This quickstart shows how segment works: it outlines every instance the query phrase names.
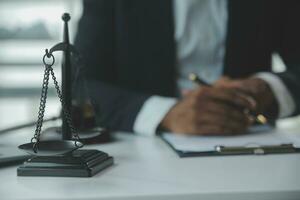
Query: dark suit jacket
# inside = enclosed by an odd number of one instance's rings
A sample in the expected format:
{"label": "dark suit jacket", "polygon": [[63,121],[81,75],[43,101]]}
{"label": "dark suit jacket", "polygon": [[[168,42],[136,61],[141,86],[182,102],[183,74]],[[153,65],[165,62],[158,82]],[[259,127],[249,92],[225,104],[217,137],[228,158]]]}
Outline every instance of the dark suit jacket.
{"label": "dark suit jacket", "polygon": [[[79,24],[75,45],[83,57],[86,65],[85,71],[88,82],[88,86],[91,98],[95,107],[98,118],[98,123],[102,126],[116,130],[132,131],[134,121],[141,107],[147,98],[153,94],[172,97],[176,95],[176,80],[177,74],[175,66],[176,58],[176,45],[174,38],[173,4],[171,0],[85,0],[83,15]],[[225,63],[224,73],[232,77],[247,77],[255,72],[271,71],[271,54],[275,52],[280,54],[288,68],[285,72],[277,74],[284,82],[289,89],[297,103],[297,110],[294,114],[299,113],[300,93],[300,82],[298,78],[300,71],[300,0],[250,0],[246,1],[236,0],[228,0],[229,15],[227,33]]]}

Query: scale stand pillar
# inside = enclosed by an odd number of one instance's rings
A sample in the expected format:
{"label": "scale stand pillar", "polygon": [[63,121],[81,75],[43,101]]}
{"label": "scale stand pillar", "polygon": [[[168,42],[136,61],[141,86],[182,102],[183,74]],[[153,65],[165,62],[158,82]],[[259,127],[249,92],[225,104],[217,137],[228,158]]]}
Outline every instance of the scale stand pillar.
{"label": "scale stand pillar", "polygon": [[[70,19],[69,14],[65,13],[62,17],[64,24],[64,33],[63,42],[52,47],[49,52],[46,49],[46,53],[43,58],[45,69],[39,112],[35,134],[30,143],[20,145],[19,148],[27,152],[33,156],[17,169],[18,176],[49,176],[72,177],[90,177],[107,167],[113,165],[113,158],[106,153],[98,150],[78,149],[84,146],[80,141],[79,136],[72,125],[71,114],[70,110],[72,97],[71,90],[71,53],[76,51],[74,47],[69,43],[68,24],[67,24]],[[62,102],[63,118],[62,133],[63,135],[62,140],[40,141],[40,134],[42,126],[46,102],[49,76],[52,76],[58,96]],[[63,51],[62,76],[62,92],[61,92],[52,67],[54,65],[55,59],[52,53],[56,51]],[[53,58],[49,64],[44,60]]]}
{"label": "scale stand pillar", "polygon": [[[62,94],[64,98],[65,106],[65,107],[69,112],[71,109],[72,98],[71,87],[72,89],[71,83],[72,85],[71,74],[72,74],[71,57],[69,37],[68,21],[70,20],[70,16],[68,13],[64,13],[62,17],[63,22],[64,20],[63,40],[63,44],[64,42],[66,48],[63,52],[62,67]],[[72,134],[70,128],[67,123],[67,122],[63,112],[62,115],[62,120],[63,118],[62,125],[62,139],[65,140],[69,140],[72,138]]]}

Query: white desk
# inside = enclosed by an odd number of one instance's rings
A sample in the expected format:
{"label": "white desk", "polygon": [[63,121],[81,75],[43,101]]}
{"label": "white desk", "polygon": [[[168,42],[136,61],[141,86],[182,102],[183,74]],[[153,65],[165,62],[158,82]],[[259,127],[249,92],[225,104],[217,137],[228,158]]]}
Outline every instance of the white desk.
{"label": "white desk", "polygon": [[[28,199],[32,200],[55,199],[120,199],[124,200],[145,199],[170,199],[175,200],[180,199],[204,199],[213,200],[217,199],[228,200],[237,199],[241,200],[260,199],[267,200],[300,199],[300,154],[273,155],[261,156],[238,156],[216,157],[180,158],[159,138],[149,138],[121,133],[116,135],[118,140],[113,143],[102,145],[93,145],[87,147],[103,150],[114,156],[116,165],[90,178],[31,177],[16,177],[16,166],[3,168],[0,169],[0,199]],[[33,131],[25,131],[12,135],[1,136],[0,143],[8,142],[12,144],[18,144],[27,133],[26,142],[30,139]]]}

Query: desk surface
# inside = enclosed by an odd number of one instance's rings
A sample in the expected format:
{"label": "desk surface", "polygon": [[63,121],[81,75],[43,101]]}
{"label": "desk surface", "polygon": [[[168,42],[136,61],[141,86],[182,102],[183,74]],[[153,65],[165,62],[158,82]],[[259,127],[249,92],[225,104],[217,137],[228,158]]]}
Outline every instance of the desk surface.
{"label": "desk surface", "polygon": [[[150,138],[123,133],[117,133],[115,142],[103,145],[91,145],[86,147],[105,151],[114,156],[116,164],[91,178],[68,178],[46,177],[16,177],[16,166],[0,168],[0,195],[1,199],[74,199],[152,199],[201,199],[237,199],[241,200],[256,199],[279,199],[300,199],[300,154],[273,155],[259,156],[237,156],[215,157],[180,158],[159,138]],[[29,141],[32,131],[30,131],[1,136],[0,144],[7,143],[15,145],[25,138]]]}

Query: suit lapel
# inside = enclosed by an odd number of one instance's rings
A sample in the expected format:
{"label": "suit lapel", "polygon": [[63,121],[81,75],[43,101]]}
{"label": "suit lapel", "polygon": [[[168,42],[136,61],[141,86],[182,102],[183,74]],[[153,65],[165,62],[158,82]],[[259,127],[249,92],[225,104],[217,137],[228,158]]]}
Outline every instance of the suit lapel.
{"label": "suit lapel", "polygon": [[247,76],[260,71],[270,71],[271,67],[271,51],[269,43],[270,39],[270,35],[266,34],[267,25],[268,23],[265,16],[267,15],[265,1],[261,0],[242,1],[238,0],[228,0],[228,25],[227,32],[226,49],[224,65],[224,74],[233,77],[240,77]]}
{"label": "suit lapel", "polygon": [[[164,95],[175,95],[175,49],[173,21],[173,9],[171,0],[153,0],[149,1],[137,0],[124,1],[120,0],[118,3],[116,15],[122,15],[115,18],[119,20],[117,23],[117,48],[118,62],[123,62],[116,65],[121,67],[118,71],[123,75],[119,76],[122,83],[141,90]],[[139,77],[132,77],[133,74],[139,74]]]}

